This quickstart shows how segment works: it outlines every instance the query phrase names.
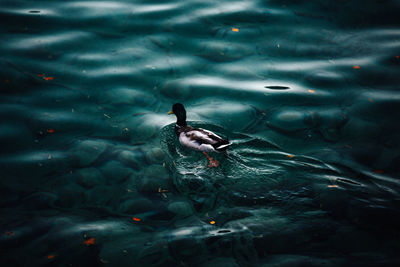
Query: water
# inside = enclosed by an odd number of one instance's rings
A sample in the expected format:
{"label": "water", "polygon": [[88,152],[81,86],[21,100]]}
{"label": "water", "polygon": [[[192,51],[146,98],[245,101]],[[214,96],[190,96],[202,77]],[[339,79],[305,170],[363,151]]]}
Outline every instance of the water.
{"label": "water", "polygon": [[[400,182],[399,86],[400,80],[400,2],[395,0],[345,1],[183,1],[2,1],[0,9],[1,27],[0,56],[1,112],[0,135],[1,198],[0,241],[2,266],[376,266],[392,266],[399,264]],[[222,163],[218,168],[208,168],[205,156],[181,147],[173,133],[175,117],[166,115],[175,102],[185,103],[191,124],[209,129],[229,138],[233,143],[228,156],[212,155]]]}

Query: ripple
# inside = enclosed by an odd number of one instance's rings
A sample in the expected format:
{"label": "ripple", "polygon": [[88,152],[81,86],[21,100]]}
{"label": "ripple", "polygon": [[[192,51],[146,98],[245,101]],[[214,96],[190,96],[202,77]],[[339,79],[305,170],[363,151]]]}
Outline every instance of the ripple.
{"label": "ripple", "polygon": [[23,49],[31,49],[46,46],[56,46],[64,45],[69,42],[73,42],[84,39],[88,39],[92,36],[89,33],[80,31],[73,31],[69,32],[48,35],[44,35],[32,37],[27,37],[19,39],[14,40],[9,42],[8,45],[10,48]]}

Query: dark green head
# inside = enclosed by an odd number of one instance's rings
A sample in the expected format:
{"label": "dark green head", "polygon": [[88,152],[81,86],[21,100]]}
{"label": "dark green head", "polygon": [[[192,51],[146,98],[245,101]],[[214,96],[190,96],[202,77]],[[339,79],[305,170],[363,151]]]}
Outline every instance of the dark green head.
{"label": "dark green head", "polygon": [[184,107],[181,103],[176,103],[172,106],[172,110],[167,113],[170,114],[175,114],[177,118],[177,125],[182,126],[186,126],[186,111]]}

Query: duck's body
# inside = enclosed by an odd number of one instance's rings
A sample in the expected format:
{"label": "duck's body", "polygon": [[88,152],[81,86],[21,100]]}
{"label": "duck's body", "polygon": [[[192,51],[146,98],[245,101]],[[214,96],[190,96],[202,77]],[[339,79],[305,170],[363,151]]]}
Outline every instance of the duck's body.
{"label": "duck's body", "polygon": [[182,145],[195,150],[206,152],[218,152],[225,151],[231,144],[229,141],[224,139],[212,132],[201,128],[194,128],[190,126],[183,126],[175,125],[175,132],[179,140]]}
{"label": "duck's body", "polygon": [[175,126],[175,132],[179,140],[182,145],[195,150],[206,152],[221,152],[226,150],[231,144],[228,140],[224,139],[212,132],[201,128],[194,128],[186,124],[186,111],[181,103],[177,103],[173,105],[173,109],[167,114],[175,114],[177,118],[177,122]]}

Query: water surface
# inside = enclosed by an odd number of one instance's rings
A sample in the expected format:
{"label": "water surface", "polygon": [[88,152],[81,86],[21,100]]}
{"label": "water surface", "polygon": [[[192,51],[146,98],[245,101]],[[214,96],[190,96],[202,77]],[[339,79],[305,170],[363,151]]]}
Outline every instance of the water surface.
{"label": "water surface", "polygon": [[[393,0],[346,1],[203,1],[127,1],[12,1],[2,0],[0,10],[1,25],[0,56],[0,138],[1,198],[0,241],[2,266],[367,266],[392,266],[399,264],[400,182],[399,84],[400,80],[400,2]],[[185,103],[190,124],[212,130],[233,142],[228,157],[213,155],[222,165],[208,169],[205,155],[182,148],[172,131],[176,117],[166,115],[174,102]]]}

